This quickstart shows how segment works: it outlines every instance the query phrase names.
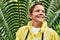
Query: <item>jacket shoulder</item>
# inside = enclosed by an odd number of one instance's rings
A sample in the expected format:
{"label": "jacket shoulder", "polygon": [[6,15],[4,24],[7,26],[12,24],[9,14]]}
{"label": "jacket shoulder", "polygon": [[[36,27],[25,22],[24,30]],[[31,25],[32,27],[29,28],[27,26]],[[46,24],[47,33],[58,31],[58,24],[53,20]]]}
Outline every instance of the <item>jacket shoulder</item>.
{"label": "jacket shoulder", "polygon": [[27,26],[23,26],[21,27],[20,27],[16,33],[20,33],[28,29],[28,27]]}
{"label": "jacket shoulder", "polygon": [[53,33],[57,33],[54,29],[50,28],[48,28],[49,32]]}
{"label": "jacket shoulder", "polygon": [[52,38],[58,40],[59,38],[59,36],[57,32],[51,28],[48,28],[50,33],[52,36]]}
{"label": "jacket shoulder", "polygon": [[24,34],[27,30],[29,28],[26,26],[22,26],[24,27],[20,27],[16,33],[16,39],[17,40],[17,39],[21,40],[23,39],[21,39]]}

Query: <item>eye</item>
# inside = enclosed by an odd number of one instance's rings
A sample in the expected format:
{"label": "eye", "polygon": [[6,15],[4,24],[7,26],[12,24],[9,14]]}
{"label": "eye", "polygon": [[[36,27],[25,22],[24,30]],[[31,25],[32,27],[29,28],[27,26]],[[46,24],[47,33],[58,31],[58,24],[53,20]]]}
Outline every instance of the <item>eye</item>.
{"label": "eye", "polygon": [[44,13],[46,12],[42,10],[43,14]]}
{"label": "eye", "polygon": [[36,12],[39,12],[41,10],[36,10]]}

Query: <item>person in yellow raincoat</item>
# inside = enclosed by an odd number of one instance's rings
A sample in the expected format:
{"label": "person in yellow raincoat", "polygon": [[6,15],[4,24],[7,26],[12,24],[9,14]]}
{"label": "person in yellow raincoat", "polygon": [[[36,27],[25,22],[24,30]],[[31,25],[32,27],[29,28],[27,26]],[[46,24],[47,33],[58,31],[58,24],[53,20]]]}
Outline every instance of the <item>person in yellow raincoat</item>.
{"label": "person in yellow raincoat", "polygon": [[47,23],[45,19],[46,15],[45,17],[45,9],[43,4],[41,3],[37,3],[33,5],[29,10],[29,14],[28,14],[31,20],[32,21],[29,21],[27,25],[20,28],[19,29],[16,33],[16,40],[59,40],[59,37],[57,33],[56,34],[56,30],[55,32],[51,27],[50,29],[47,25]]}

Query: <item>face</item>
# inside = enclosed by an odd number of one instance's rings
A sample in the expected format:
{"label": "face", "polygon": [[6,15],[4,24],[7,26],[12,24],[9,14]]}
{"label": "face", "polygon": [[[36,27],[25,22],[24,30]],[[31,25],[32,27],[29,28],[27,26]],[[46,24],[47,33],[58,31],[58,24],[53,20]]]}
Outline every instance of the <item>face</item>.
{"label": "face", "polygon": [[40,5],[36,5],[33,10],[32,15],[31,13],[29,17],[34,21],[37,22],[43,22],[45,19],[45,11],[44,6]]}

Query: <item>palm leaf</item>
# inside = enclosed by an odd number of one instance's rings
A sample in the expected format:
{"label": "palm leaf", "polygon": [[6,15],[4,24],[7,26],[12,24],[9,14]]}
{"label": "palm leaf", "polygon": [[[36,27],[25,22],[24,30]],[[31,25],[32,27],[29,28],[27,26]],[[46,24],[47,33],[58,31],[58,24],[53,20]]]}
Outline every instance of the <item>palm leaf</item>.
{"label": "palm leaf", "polygon": [[59,5],[60,7],[60,1],[58,0],[0,0],[0,39],[3,40],[14,40],[16,36],[15,35],[15,34],[19,27],[26,25],[29,20],[30,20],[28,16],[29,11],[28,13],[28,11],[31,6],[35,3],[38,2],[42,2],[44,5],[46,10],[46,14],[47,18],[46,17],[48,24],[48,26],[52,28],[57,31],[57,32],[60,36],[60,31],[59,33],[60,27],[60,10]]}

